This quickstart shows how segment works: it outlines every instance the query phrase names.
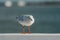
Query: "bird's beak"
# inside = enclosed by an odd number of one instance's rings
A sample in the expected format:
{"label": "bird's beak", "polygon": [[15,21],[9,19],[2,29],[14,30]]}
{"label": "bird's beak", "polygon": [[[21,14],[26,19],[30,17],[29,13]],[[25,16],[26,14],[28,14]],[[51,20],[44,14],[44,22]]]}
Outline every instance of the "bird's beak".
{"label": "bird's beak", "polygon": [[18,17],[15,18],[18,19]]}

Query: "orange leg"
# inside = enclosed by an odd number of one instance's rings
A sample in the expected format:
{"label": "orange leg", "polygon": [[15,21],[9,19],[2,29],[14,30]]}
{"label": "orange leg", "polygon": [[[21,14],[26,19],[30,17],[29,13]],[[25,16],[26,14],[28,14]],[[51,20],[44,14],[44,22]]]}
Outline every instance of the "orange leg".
{"label": "orange leg", "polygon": [[30,26],[28,26],[28,33],[32,33],[30,31]]}
{"label": "orange leg", "polygon": [[26,33],[24,31],[24,26],[22,26],[22,33]]}

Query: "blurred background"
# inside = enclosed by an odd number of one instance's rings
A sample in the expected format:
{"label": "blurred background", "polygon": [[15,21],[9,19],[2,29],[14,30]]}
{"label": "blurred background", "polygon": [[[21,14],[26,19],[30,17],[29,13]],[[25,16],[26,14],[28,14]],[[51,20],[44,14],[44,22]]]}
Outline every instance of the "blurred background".
{"label": "blurred background", "polygon": [[[35,19],[35,23],[31,26],[31,32],[34,33],[60,33],[60,0],[0,0],[0,33],[21,33],[22,31],[22,27],[16,20],[16,16],[22,15],[25,14],[29,14],[33,15]],[[25,27],[25,31],[27,32],[27,27]]]}

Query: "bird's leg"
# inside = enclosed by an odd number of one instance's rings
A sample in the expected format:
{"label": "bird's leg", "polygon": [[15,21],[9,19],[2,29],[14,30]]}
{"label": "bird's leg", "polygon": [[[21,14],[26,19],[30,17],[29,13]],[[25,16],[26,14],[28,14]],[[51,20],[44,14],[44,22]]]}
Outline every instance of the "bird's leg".
{"label": "bird's leg", "polygon": [[28,26],[28,33],[32,33],[30,31],[30,26]]}
{"label": "bird's leg", "polygon": [[26,33],[24,31],[24,26],[22,26],[22,33]]}

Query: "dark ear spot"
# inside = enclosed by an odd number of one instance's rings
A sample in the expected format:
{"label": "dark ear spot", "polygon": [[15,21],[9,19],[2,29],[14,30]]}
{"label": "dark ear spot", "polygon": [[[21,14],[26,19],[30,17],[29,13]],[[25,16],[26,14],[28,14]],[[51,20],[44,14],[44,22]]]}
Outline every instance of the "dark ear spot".
{"label": "dark ear spot", "polygon": [[31,20],[32,22],[32,19]]}

